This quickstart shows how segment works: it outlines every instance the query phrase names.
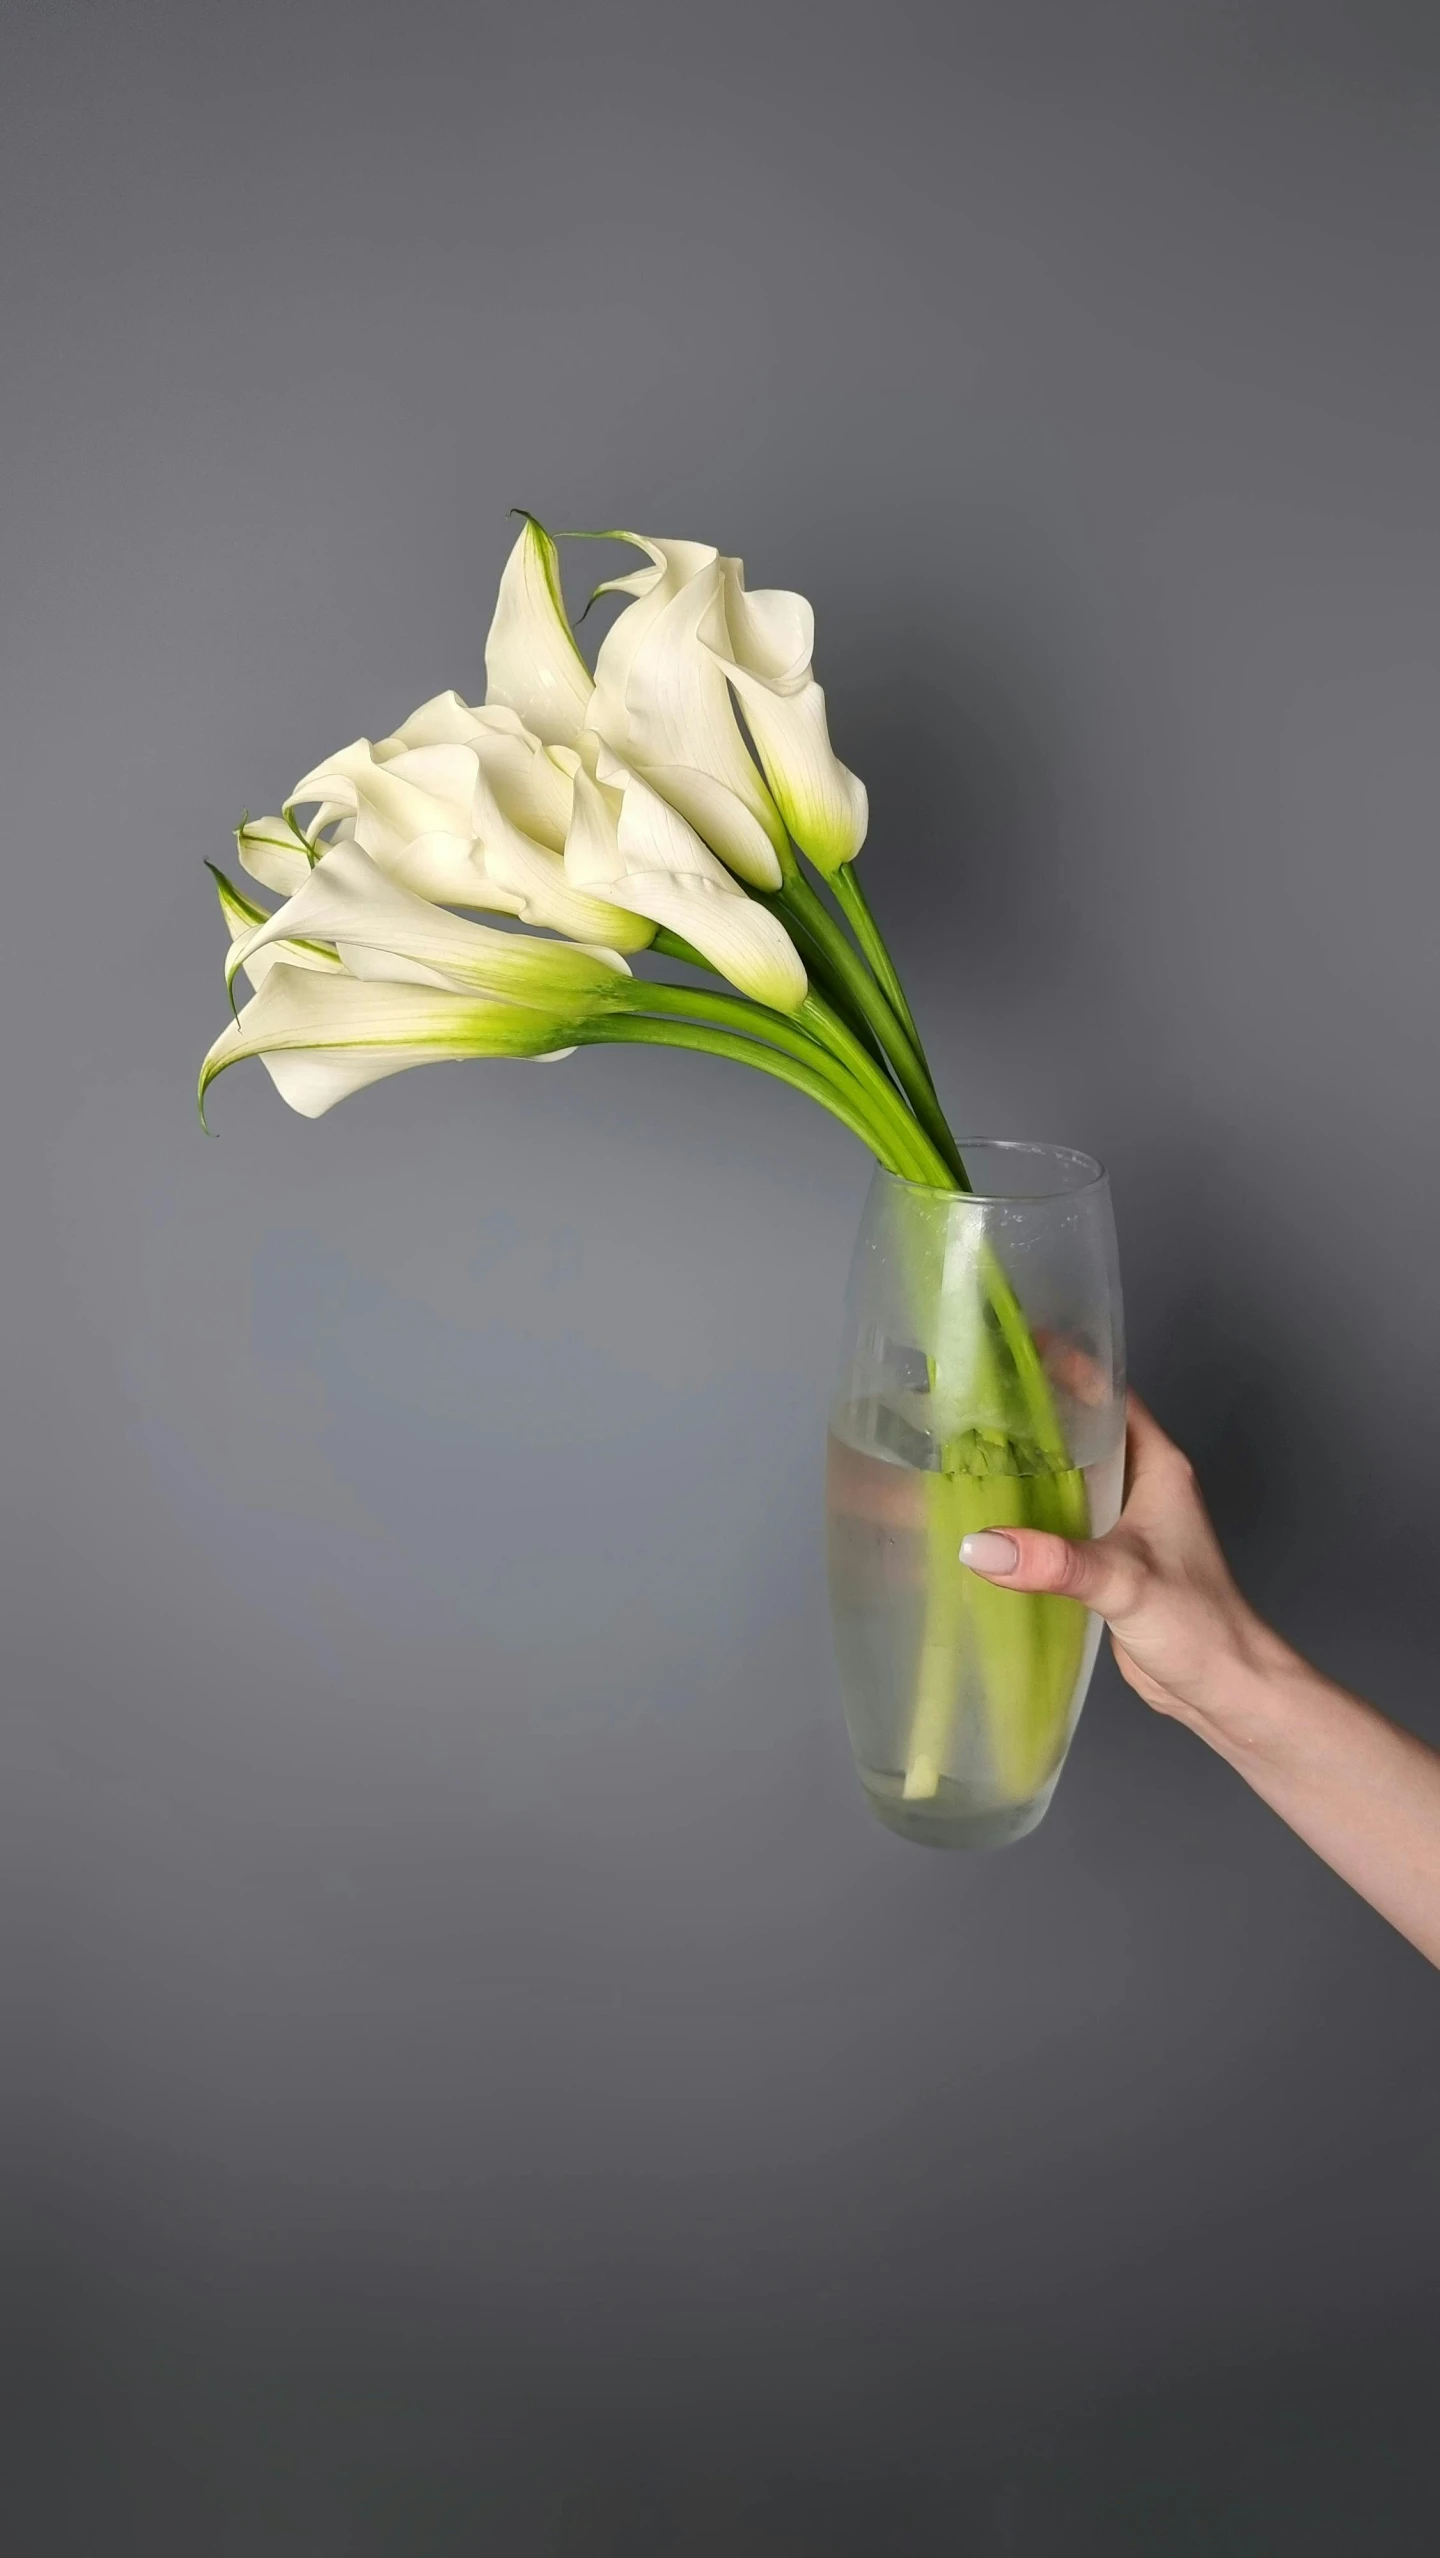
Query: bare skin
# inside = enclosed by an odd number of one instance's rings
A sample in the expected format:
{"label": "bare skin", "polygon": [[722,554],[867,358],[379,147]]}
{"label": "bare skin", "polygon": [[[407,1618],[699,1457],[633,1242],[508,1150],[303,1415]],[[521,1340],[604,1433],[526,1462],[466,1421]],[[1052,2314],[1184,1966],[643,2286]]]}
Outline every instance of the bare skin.
{"label": "bare skin", "polygon": [[1436,1966],[1440,1966],[1440,1754],[1311,1667],[1257,1616],[1230,1575],[1189,1462],[1136,1397],[1128,1408],[1127,1491],[1121,1518],[1108,1536],[1085,1542],[1020,1528],[966,1538],[960,1558],[1000,1587],[1072,1595],[1107,1620],[1117,1663],[1128,1684],[1156,1711],[1185,1724],[1218,1752],[1300,1837]]}

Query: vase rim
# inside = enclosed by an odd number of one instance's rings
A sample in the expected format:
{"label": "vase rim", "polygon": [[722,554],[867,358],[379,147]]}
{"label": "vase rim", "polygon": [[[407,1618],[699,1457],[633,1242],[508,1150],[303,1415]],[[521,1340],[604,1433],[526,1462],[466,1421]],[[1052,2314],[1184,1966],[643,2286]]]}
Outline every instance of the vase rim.
{"label": "vase rim", "polygon": [[957,1136],[956,1143],[963,1159],[967,1148],[1002,1154],[1010,1158],[1029,1156],[1069,1169],[1070,1178],[1037,1183],[1037,1187],[995,1191],[977,1187],[968,1191],[912,1180],[877,1164],[877,1173],[894,1187],[959,1204],[1017,1206],[1079,1196],[1106,1184],[1108,1177],[1105,1165],[1084,1150],[1050,1142],[970,1134]]}

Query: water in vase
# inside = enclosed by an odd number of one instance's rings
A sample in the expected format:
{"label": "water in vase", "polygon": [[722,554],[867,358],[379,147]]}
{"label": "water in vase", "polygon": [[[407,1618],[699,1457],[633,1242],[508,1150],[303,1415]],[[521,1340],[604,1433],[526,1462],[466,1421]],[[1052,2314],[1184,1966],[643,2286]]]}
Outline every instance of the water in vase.
{"label": "water in vase", "polygon": [[1025,1524],[1070,1533],[1103,1534],[1118,1516],[1123,1484],[1123,1444],[1082,1467],[1037,1473],[1016,1472],[1006,1451],[979,1449],[973,1470],[941,1472],[934,1462],[910,1463],[894,1429],[871,1401],[841,1409],[830,1432],[827,1469],[828,1563],[837,1663],[858,1771],[871,1806],[885,1824],[916,1843],[966,1847],[1004,1844],[1033,1828],[1046,1810],[1084,1698],[1101,1633],[1100,1622],[1075,1601],[1003,1591],[969,1573],[957,1558],[960,1538],[977,1529]]}

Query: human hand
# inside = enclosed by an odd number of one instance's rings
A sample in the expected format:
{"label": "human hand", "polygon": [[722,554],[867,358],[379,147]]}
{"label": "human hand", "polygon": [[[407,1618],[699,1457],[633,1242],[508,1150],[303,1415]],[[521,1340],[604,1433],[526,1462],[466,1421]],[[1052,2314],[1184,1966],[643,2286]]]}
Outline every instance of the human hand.
{"label": "human hand", "polygon": [[1072,1541],[1047,1532],[1019,1527],[973,1533],[960,1545],[960,1561],[999,1587],[1071,1596],[1101,1615],[1110,1627],[1115,1660],[1128,1683],[1155,1710],[1193,1724],[1205,1721],[1254,1671],[1272,1669],[1292,1656],[1241,1595],[1229,1571],[1189,1461],[1133,1394],[1127,1404],[1126,1498],[1117,1526],[1097,1541]]}
{"label": "human hand", "polygon": [[1233,1582],[1188,1461],[1134,1396],[1128,1403],[1126,1499],[1117,1526],[1097,1541],[1074,1541],[1023,1527],[981,1531],[962,1540],[960,1559],[998,1587],[1071,1596],[1106,1618],[1121,1674],[1147,1704],[1185,1724],[1225,1758],[1280,1817],[1434,1964],[1440,1967],[1440,1753],[1311,1667],[1260,1619]]}

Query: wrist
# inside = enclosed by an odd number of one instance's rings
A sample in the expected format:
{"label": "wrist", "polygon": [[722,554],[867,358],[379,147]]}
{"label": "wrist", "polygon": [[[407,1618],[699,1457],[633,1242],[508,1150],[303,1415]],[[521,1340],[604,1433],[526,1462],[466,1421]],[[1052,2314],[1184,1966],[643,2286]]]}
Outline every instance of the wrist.
{"label": "wrist", "polygon": [[1319,1683],[1318,1674],[1275,1630],[1247,1608],[1232,1626],[1227,1643],[1187,1701],[1183,1719],[1212,1748],[1233,1763],[1283,1758],[1304,1715],[1307,1696]]}

